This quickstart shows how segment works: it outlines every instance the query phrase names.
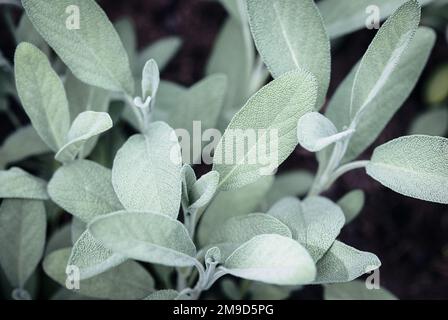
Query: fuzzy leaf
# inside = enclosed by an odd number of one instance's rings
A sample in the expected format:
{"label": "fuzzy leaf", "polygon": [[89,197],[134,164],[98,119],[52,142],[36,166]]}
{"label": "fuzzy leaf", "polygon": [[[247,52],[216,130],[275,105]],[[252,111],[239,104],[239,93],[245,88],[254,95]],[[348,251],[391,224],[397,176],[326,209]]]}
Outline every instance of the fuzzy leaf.
{"label": "fuzzy leaf", "polygon": [[417,135],[412,136],[407,136],[398,138],[376,148],[371,159],[366,168],[367,174],[387,187],[401,194],[418,199],[439,203],[448,204],[448,139],[440,137]]}
{"label": "fuzzy leaf", "polygon": [[198,180],[196,180],[196,176],[192,168],[188,165],[184,165],[182,169],[183,185],[183,194],[185,205],[191,210],[195,210],[203,207],[207,205],[212,199],[216,192],[219,181],[219,175],[216,171],[211,171],[204,175]]}
{"label": "fuzzy leaf", "polygon": [[[35,27],[51,47],[55,50],[58,55],[71,70],[75,76],[84,82],[109,90],[116,91],[124,90],[127,94],[132,94],[134,90],[134,84],[127,54],[113,26],[103,11],[94,0],[61,0],[50,3],[45,0],[22,0],[23,7]],[[77,7],[79,12],[68,9]],[[75,25],[79,17],[79,28]]]}
{"label": "fuzzy leaf", "polygon": [[55,157],[59,162],[69,162],[74,160],[79,154],[88,140],[108,130],[114,125],[108,113],[102,112],[85,111],[79,114],[72,124],[67,135],[67,142],[58,152]]}
{"label": "fuzzy leaf", "polygon": [[364,55],[356,72],[353,84],[350,107],[350,118],[356,122],[358,118],[362,115],[363,111],[376,97],[381,91],[396,68],[403,54],[407,49],[417,29],[420,19],[420,6],[416,0],[411,0],[402,5],[384,24],[378,32]]}
{"label": "fuzzy leaf", "polygon": [[147,212],[132,212],[120,211],[96,219],[88,226],[91,234],[108,248],[127,257],[138,260],[170,266],[176,266],[180,267],[193,266],[195,262],[196,249],[188,234],[188,232],[180,222],[165,215]]}
{"label": "fuzzy leaf", "polygon": [[365,199],[365,193],[361,190],[353,190],[344,195],[337,203],[344,213],[346,221],[345,223],[347,224],[357,217],[364,205]]}
{"label": "fuzzy leaf", "polygon": [[[204,245],[208,244],[210,239],[229,218],[236,216],[241,216],[256,211],[259,205],[266,196],[272,184],[273,180],[273,176],[265,176],[256,182],[243,187],[241,189],[230,191],[222,191],[218,193],[208,207],[200,221],[198,232],[198,239],[200,244]],[[229,203],[232,203],[232,210],[229,210]]]}
{"label": "fuzzy leaf", "polygon": [[351,281],[366,273],[378,268],[382,265],[377,256],[371,253],[360,251],[341,242],[336,240],[330,250],[317,262],[317,275],[314,283],[317,284],[346,282]]}
{"label": "fuzzy leaf", "polygon": [[305,249],[297,242],[289,238],[273,234],[266,234],[254,237],[234,251],[230,257],[228,257],[225,263],[225,271],[237,277],[269,283],[283,285],[293,285],[306,284],[312,282],[316,274],[316,269],[313,260]]}
{"label": "fuzzy leaf", "polygon": [[[426,63],[435,41],[435,32],[429,28],[421,27],[417,31],[407,50],[404,52],[394,71],[389,77],[383,88],[364,110],[364,114],[358,121],[356,128],[356,133],[352,136],[346,153],[342,162],[347,162],[352,160],[359,156],[379,135],[395,113],[407,98],[413,89]],[[338,130],[342,130],[351,123],[350,114],[350,100],[351,92],[356,71],[358,66],[355,66],[350,73],[339,87],[329,104],[326,115],[336,126]],[[323,158],[328,160],[330,148],[328,148],[322,152],[327,154]]]}
{"label": "fuzzy leaf", "polygon": [[316,78],[319,87],[318,89],[317,108],[323,105],[330,80],[331,63],[330,44],[321,15],[313,0],[247,0],[249,20],[254,40],[260,54],[275,79],[287,72],[297,69],[304,69],[310,71]]}
{"label": "fuzzy leaf", "polygon": [[71,254],[68,261],[68,265],[79,267],[80,273],[80,278],[81,280],[90,278],[102,273],[126,261],[125,257],[119,254],[114,253],[102,245],[102,243],[95,239],[87,229],[76,242],[73,246]]}
{"label": "fuzzy leaf", "polygon": [[46,216],[44,204],[40,201],[30,200],[16,200],[8,199],[3,201],[0,210],[0,241],[1,245],[0,256],[0,264],[8,279],[11,285],[16,288],[23,288],[27,280],[34,271],[40,260],[44,251],[46,230]]}
{"label": "fuzzy leaf", "polygon": [[[298,119],[306,113],[313,110],[316,99],[316,82],[313,76],[307,72],[298,70],[286,74],[273,81],[258,91],[234,117],[225,132],[215,151],[213,169],[220,173],[220,189],[225,190],[236,189],[255,181],[264,175],[268,175],[280,165],[292,152],[297,144],[296,128]],[[244,142],[248,135],[247,144]]]}
{"label": "fuzzy leaf", "polygon": [[155,211],[174,218],[178,216],[181,198],[181,160],[180,147],[174,132],[168,125],[162,122],[154,122],[149,127],[148,132],[144,135],[140,134],[132,136],[117,153],[114,162],[112,172],[112,181],[114,189],[123,206],[128,210],[147,211]]}
{"label": "fuzzy leaf", "polygon": [[[102,299],[131,300],[144,298],[152,292],[154,287],[154,281],[151,275],[139,263],[132,261],[128,261],[110,270],[95,277],[81,281],[80,284],[79,294]],[[71,253],[71,249],[67,248],[53,252],[44,259],[43,267],[46,274],[63,286],[65,286],[67,277],[66,270],[67,263]]]}
{"label": "fuzzy leaf", "polygon": [[297,134],[300,145],[307,150],[313,152],[317,152],[338,141],[349,137],[354,133],[354,129],[348,129],[338,133],[338,132],[334,124],[328,118],[317,112],[313,112],[305,114],[298,120]]}
{"label": "fuzzy leaf", "polygon": [[340,208],[328,199],[321,197],[310,197],[301,202],[295,198],[285,198],[277,203],[267,212],[281,221],[290,228],[293,238],[301,243],[308,251],[315,261],[319,260],[332,245],[344,224],[344,215]]}
{"label": "fuzzy leaf", "polygon": [[24,109],[30,119],[32,124],[42,139],[55,152],[64,145],[66,135],[69,129],[70,122],[69,115],[68,103],[64,88],[62,83],[58,76],[52,68],[46,56],[38,49],[34,45],[27,43],[21,43],[17,48],[15,54],[15,73],[17,90]]}
{"label": "fuzzy leaf", "polygon": [[48,195],[46,190],[47,186],[45,181],[39,178],[35,177],[19,168],[14,167],[6,171],[0,171],[0,198],[19,198],[41,200],[48,200]]}
{"label": "fuzzy leaf", "polygon": [[347,283],[329,284],[324,286],[324,299],[327,300],[398,300],[395,296],[385,289],[384,288],[376,289],[368,289],[365,282],[360,280],[355,280]]}
{"label": "fuzzy leaf", "polygon": [[159,86],[160,80],[160,73],[156,61],[150,58],[146,63],[143,69],[142,74],[142,100],[145,101],[148,97],[155,98]]}
{"label": "fuzzy leaf", "polygon": [[91,161],[85,160],[78,160],[58,169],[49,183],[48,187],[48,191],[52,200],[65,210],[80,219],[87,223],[97,216],[117,211],[123,208],[114,192],[111,181],[111,171]]}

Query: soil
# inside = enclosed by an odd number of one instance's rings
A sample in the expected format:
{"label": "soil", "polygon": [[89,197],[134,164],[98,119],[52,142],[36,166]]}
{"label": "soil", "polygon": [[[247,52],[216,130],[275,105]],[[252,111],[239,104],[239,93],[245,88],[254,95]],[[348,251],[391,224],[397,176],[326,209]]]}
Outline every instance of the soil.
{"label": "soil", "polygon": [[[378,255],[383,264],[381,268],[381,284],[402,299],[441,299],[448,298],[448,207],[404,197],[383,187],[369,178],[361,171],[355,171],[345,175],[327,195],[334,199],[355,188],[363,189],[366,194],[366,204],[360,216],[344,229],[340,238],[344,241],[362,250],[370,251]],[[134,20],[138,35],[139,47],[143,47],[156,40],[165,36],[176,35],[182,37],[183,45],[179,53],[163,72],[162,78],[186,85],[191,85],[203,77],[204,67],[216,36],[226,16],[226,12],[217,1],[211,0],[100,0],[99,3],[113,21],[128,15]],[[422,86],[430,71],[448,57],[448,48],[441,34],[425,71],[414,92],[373,145],[376,145],[405,134],[413,117],[424,109],[421,97]],[[333,70],[329,97],[338,85],[365,51],[375,32],[364,30],[349,36],[340,43],[337,50],[333,54]],[[307,168],[315,170],[316,163],[312,154],[298,148],[295,152],[282,166],[279,170],[284,171],[294,168]],[[298,293],[294,297],[309,299],[318,299],[322,297],[322,291],[319,286],[312,286]],[[0,133],[3,138],[5,130],[9,130],[1,120]],[[368,158],[373,148],[371,148],[361,157]]]}

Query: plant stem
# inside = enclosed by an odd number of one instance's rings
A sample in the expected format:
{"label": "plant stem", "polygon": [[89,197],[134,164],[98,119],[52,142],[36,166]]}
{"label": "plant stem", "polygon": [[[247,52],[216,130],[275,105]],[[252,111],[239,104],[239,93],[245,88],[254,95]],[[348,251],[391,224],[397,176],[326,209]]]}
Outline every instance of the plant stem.
{"label": "plant stem", "polygon": [[370,162],[367,160],[359,160],[361,161],[356,161],[348,163],[340,167],[336,170],[333,172],[324,188],[324,190],[325,190],[331,186],[337,179],[349,171],[361,168],[363,168]]}

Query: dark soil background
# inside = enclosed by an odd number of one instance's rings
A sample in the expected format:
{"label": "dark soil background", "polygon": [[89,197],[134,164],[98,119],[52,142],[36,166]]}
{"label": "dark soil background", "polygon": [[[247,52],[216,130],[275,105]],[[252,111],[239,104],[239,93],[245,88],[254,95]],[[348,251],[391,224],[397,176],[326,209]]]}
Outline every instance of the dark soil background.
{"label": "dark soil background", "polygon": [[[327,195],[335,200],[351,189],[360,188],[366,192],[366,204],[360,216],[344,229],[341,236],[342,240],[362,250],[370,251],[378,255],[383,264],[381,268],[381,285],[388,289],[401,299],[448,299],[448,207],[404,197],[383,187],[369,178],[360,170],[345,175]],[[182,37],[183,45],[179,53],[162,74],[162,78],[186,85],[191,85],[203,77],[205,64],[210,53],[216,36],[227,14],[220,4],[211,0],[99,0],[100,4],[112,21],[127,16],[132,17],[138,33],[139,47],[143,47],[162,37],[176,35]],[[396,115],[375,144],[376,145],[405,134],[413,118],[424,109],[421,96],[422,85],[430,72],[440,63],[448,60],[448,48],[443,34],[439,34],[437,44],[424,73],[414,93]],[[373,31],[363,30],[344,38],[333,53],[333,70],[329,97],[351,68],[363,54],[374,35]],[[293,168],[316,168],[314,156],[299,148],[279,169],[283,171]],[[306,289],[294,296],[307,299],[318,299],[322,297],[322,290],[317,285]],[[8,129],[0,120],[0,131],[2,138]],[[364,154],[365,159],[370,155],[371,149]]]}

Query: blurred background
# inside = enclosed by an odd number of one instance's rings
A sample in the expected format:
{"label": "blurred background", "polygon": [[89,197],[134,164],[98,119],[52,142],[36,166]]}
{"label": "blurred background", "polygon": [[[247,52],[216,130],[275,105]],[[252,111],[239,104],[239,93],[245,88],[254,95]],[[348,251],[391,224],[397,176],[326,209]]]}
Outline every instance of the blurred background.
{"label": "blurred background", "polygon": [[[353,171],[342,177],[326,195],[336,200],[352,189],[361,188],[366,194],[365,207],[357,218],[344,228],[340,238],[345,242],[359,249],[376,253],[382,262],[380,284],[402,299],[448,299],[448,207],[405,197],[385,188],[365,175],[362,171]],[[217,35],[227,16],[225,10],[217,0],[100,0],[99,3],[112,21],[128,17],[132,19],[138,36],[137,45],[142,48],[163,37],[174,35],[182,39],[182,48],[163,72],[161,78],[187,86],[191,85],[203,78],[205,66]],[[424,72],[413,93],[392,120],[374,144],[375,146],[408,133],[447,134],[448,110],[448,50],[447,37],[448,5],[426,6],[421,23],[436,29],[438,38],[437,42]],[[376,31],[364,29],[333,41],[332,62],[332,77],[328,98],[366,50]],[[299,147],[280,168],[280,172],[301,168],[316,170],[317,164],[313,155]],[[5,28],[6,20],[0,16],[0,49],[9,60],[13,56],[15,45]],[[318,286],[310,286],[293,297],[311,299],[321,299],[323,290]],[[0,143],[14,127],[2,114],[0,118]],[[431,119],[446,117],[445,126],[434,128]],[[19,121],[26,122],[26,116],[19,110]],[[367,159],[372,151],[371,147],[361,157]],[[20,10],[12,16],[20,16]]]}

